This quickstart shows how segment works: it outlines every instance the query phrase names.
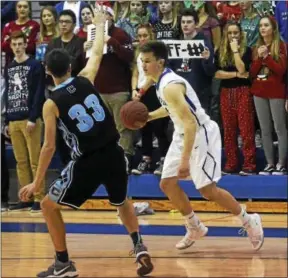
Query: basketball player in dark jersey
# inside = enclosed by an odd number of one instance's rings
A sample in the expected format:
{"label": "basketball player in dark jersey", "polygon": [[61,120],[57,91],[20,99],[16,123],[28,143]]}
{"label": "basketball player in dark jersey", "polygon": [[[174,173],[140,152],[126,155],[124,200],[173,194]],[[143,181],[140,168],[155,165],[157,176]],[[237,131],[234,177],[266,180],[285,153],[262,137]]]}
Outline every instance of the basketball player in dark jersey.
{"label": "basketball player in dark jersey", "polygon": [[47,72],[52,76],[56,86],[50,97],[45,103],[43,109],[43,116],[45,124],[45,139],[39,160],[39,164],[34,182],[24,187],[18,194],[23,201],[29,199],[39,188],[41,182],[45,177],[46,172],[55,151],[55,139],[57,127],[62,131],[63,137],[71,151],[71,160],[62,172],[60,177],[52,183],[46,196],[41,203],[42,211],[48,227],[56,252],[55,262],[45,271],[39,273],[37,277],[77,277],[78,275],[75,265],[69,259],[66,244],[64,223],[60,211],[60,205],[65,205],[74,208],[80,207],[95,191],[101,183],[105,185],[109,196],[110,203],[118,208],[120,218],[131,236],[134,246],[134,251],[138,264],[137,275],[142,276],[148,274],[153,270],[151,259],[140,235],[138,223],[133,206],[126,198],[128,178],[126,168],[126,163],[123,149],[117,144],[119,137],[114,121],[94,87],[93,83],[101,61],[104,43],[104,31],[105,13],[101,11],[96,11],[94,22],[96,26],[96,37],[93,44],[91,56],[85,67],[76,78],[71,78],[71,65],[68,53],[61,49],[55,49],[48,53],[46,59]]}

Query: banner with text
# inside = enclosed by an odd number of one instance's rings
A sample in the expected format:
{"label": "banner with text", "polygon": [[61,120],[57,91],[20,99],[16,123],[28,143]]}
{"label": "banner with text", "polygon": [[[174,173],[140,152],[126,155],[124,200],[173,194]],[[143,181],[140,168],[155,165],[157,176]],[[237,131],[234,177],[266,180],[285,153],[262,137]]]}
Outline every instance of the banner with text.
{"label": "banner with text", "polygon": [[204,40],[162,40],[166,45],[168,49],[169,53],[169,59],[197,59],[202,58],[201,54],[205,49],[206,48],[204,42]]}
{"label": "banner with text", "polygon": [[[96,32],[96,26],[93,24],[91,24],[87,26],[87,41],[93,41],[95,40]],[[104,38],[107,34],[108,36],[108,21],[106,21],[104,31]],[[86,51],[86,58],[89,58],[91,55],[91,48]],[[105,42],[103,50],[103,54],[106,54],[107,52],[107,45]]]}

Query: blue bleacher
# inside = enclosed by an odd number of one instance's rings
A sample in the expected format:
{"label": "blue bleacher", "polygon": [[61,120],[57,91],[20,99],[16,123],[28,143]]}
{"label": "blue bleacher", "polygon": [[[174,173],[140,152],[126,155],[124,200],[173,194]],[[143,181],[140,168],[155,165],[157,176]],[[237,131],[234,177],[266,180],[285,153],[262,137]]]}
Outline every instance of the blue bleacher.
{"label": "blue bleacher", "polygon": [[[235,175],[225,176],[220,180],[219,185],[227,190],[238,199],[268,200],[287,200],[287,182],[288,176],[262,176],[254,175],[256,176],[243,177]],[[146,199],[163,199],[165,196],[159,187],[160,178],[154,175],[148,175],[136,176],[130,176],[128,194],[129,197]],[[198,191],[196,190],[191,181],[180,181],[181,186],[191,199],[202,199]],[[8,145],[7,152],[9,168],[15,168],[15,160],[13,154],[12,147]],[[264,154],[262,149],[257,149],[257,164],[261,170],[264,166],[265,162]],[[61,169],[61,164],[57,153],[53,158],[50,169]],[[94,195],[94,197],[108,197],[104,187],[100,187],[98,191]],[[223,156],[223,163],[225,159]]]}

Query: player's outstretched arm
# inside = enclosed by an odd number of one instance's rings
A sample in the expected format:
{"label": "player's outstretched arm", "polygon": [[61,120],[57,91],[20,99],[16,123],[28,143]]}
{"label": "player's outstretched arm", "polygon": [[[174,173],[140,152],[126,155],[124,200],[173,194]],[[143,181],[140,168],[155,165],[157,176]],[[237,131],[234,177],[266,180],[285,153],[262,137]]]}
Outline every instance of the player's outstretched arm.
{"label": "player's outstretched arm", "polygon": [[197,123],[195,118],[193,114],[191,113],[189,105],[185,99],[186,89],[183,84],[168,84],[165,88],[163,92],[166,100],[167,105],[175,112],[179,120],[181,120],[184,128],[184,147],[182,153],[182,160],[190,160],[191,155],[195,139],[197,128]]}
{"label": "player's outstretched arm", "polygon": [[56,133],[57,118],[59,115],[58,108],[52,100],[48,99],[45,103],[43,107],[43,116],[45,127],[44,143],[43,144],[40,155],[36,175],[34,181],[36,188],[40,187],[42,182],[44,179],[48,168],[55,151]]}
{"label": "player's outstretched arm", "polygon": [[91,50],[91,55],[85,67],[78,75],[81,76],[85,77],[90,80],[90,82],[94,84],[94,81],[100,65],[103,54],[104,42],[104,29],[106,18],[101,5],[101,8],[95,10],[95,16],[93,20],[93,23],[96,27],[96,34]]}
{"label": "player's outstretched arm", "polygon": [[164,107],[160,107],[160,108],[154,111],[149,113],[148,120],[148,121],[152,121],[157,119],[162,118],[169,116],[169,114],[165,108]]}

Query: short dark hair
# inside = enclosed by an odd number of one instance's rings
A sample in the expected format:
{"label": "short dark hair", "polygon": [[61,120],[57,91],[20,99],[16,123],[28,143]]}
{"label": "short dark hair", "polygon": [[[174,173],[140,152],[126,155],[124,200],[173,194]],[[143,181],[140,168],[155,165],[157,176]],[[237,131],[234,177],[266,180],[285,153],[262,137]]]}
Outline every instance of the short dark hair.
{"label": "short dark hair", "polygon": [[168,59],[168,50],[166,46],[163,42],[159,41],[149,41],[140,47],[140,53],[153,53],[157,60],[162,59],[164,59],[166,66]]}
{"label": "short dark hair", "polygon": [[60,48],[57,48],[52,50],[46,55],[45,60],[45,61],[48,71],[50,71],[53,76],[57,78],[60,78],[67,74],[71,61],[69,53],[64,49]]}
{"label": "short dark hair", "polygon": [[10,40],[12,41],[14,39],[22,38],[25,44],[27,43],[27,38],[25,34],[20,30],[16,30],[18,31],[14,31],[11,33]]}
{"label": "short dark hair", "polygon": [[75,13],[71,10],[62,10],[59,15],[59,18],[64,15],[66,16],[70,16],[72,19],[73,24],[76,24],[76,20],[77,21]]}
{"label": "short dark hair", "polygon": [[183,9],[180,15],[180,21],[181,21],[183,16],[192,16],[194,19],[195,24],[198,24],[199,22],[199,17],[196,11],[192,8],[185,8],[187,9]]}

